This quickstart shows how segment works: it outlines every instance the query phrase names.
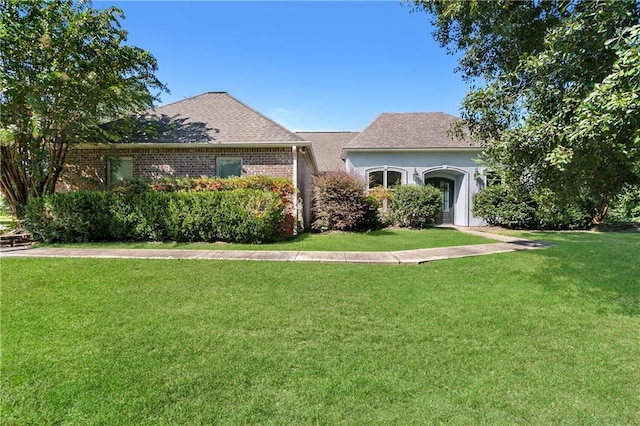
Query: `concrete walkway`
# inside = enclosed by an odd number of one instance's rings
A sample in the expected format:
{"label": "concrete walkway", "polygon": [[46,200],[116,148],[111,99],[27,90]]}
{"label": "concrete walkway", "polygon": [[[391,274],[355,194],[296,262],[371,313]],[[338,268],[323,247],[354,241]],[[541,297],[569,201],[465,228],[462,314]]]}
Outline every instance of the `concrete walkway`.
{"label": "concrete walkway", "polygon": [[548,244],[469,229],[455,227],[460,231],[474,234],[501,241],[495,243],[387,252],[338,252],[316,251],[273,251],[229,250],[192,250],[170,249],[120,249],[98,248],[10,247],[0,248],[0,258],[17,257],[118,258],[159,259],[199,259],[222,260],[278,261],[299,262],[352,263],[377,264],[415,265],[436,260],[484,255],[542,248],[550,246]]}

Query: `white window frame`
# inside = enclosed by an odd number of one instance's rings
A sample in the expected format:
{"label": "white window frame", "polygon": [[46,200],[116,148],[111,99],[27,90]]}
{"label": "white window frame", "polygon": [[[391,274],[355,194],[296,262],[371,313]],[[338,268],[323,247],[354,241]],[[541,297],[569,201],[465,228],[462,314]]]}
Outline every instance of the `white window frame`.
{"label": "white window frame", "polygon": [[370,174],[376,172],[383,171],[383,183],[382,187],[385,189],[390,189],[388,186],[388,172],[396,172],[400,173],[400,185],[406,185],[406,172],[404,169],[392,167],[385,166],[383,167],[379,167],[366,170],[367,188],[370,189],[376,188],[370,186],[371,184],[369,180]]}
{"label": "white window frame", "polygon": [[[218,156],[220,157],[216,157],[216,176],[222,178],[236,177],[240,177],[242,176],[243,168],[243,162],[241,157],[225,156]],[[221,162],[227,161],[231,160],[239,162],[239,175],[221,176],[220,172],[221,170]]]}

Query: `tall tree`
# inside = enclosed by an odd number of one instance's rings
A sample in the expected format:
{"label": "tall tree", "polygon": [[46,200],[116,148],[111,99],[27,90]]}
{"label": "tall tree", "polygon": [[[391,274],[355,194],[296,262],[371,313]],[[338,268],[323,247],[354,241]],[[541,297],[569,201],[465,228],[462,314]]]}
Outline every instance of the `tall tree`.
{"label": "tall tree", "polygon": [[571,202],[579,198],[589,200],[594,210],[594,223],[605,219],[610,199],[627,184],[639,184],[640,177],[640,63],[638,59],[640,3],[635,0],[512,1],[443,1],[415,0],[414,6],[431,14],[436,30],[434,35],[443,47],[461,55],[458,71],[474,85],[463,101],[462,115],[474,138],[484,146],[491,162],[503,170],[507,183],[552,190],[560,201]]}
{"label": "tall tree", "polygon": [[16,215],[21,216],[22,208],[31,197],[39,197],[53,192],[64,165],[68,149],[81,142],[91,142],[106,136],[100,124],[149,107],[166,88],[156,77],[157,65],[155,58],[147,51],[126,44],[127,32],[119,25],[124,16],[120,9],[112,7],[102,10],[92,9],[90,1],[55,0],[0,0],[0,189]]}

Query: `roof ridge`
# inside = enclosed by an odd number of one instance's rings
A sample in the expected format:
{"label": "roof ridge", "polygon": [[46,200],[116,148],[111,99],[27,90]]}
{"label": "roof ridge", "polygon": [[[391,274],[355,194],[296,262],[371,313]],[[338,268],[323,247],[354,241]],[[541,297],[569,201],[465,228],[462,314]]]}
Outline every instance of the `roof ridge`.
{"label": "roof ridge", "polygon": [[145,113],[149,111],[154,111],[158,108],[161,108],[177,104],[183,102],[195,99],[196,98],[209,94],[229,94],[226,92],[204,92],[199,94],[191,96],[162,105],[152,107],[150,110],[146,110]]}
{"label": "roof ridge", "polygon": [[295,133],[360,133],[360,131],[347,130],[341,131],[335,131],[331,130],[333,131],[295,131]]}
{"label": "roof ridge", "polygon": [[378,115],[409,115],[413,114],[415,115],[436,114],[441,114],[460,119],[461,118],[457,116],[446,112],[440,111],[415,111],[411,112],[384,112]]}

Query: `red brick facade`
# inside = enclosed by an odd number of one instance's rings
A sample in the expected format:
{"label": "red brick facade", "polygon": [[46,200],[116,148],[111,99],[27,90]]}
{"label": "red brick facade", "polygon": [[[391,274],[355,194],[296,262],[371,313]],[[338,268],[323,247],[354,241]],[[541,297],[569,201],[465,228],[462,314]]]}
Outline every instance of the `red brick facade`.
{"label": "red brick facade", "polygon": [[156,179],[164,177],[216,177],[216,157],[236,157],[242,159],[242,176],[257,175],[266,175],[274,177],[292,178],[293,168],[293,160],[291,148],[193,148],[137,148],[117,149],[79,148],[70,152],[67,159],[67,167],[60,190],[97,189],[106,185],[108,161],[111,158],[131,158],[133,162],[133,177]]}
{"label": "red brick facade", "polygon": [[[157,179],[164,177],[216,177],[216,157],[229,157],[242,158],[242,176],[261,175],[293,179],[293,153],[291,147],[243,148],[219,148],[205,147],[171,148],[154,147],[103,149],[92,147],[81,147],[69,152],[65,171],[57,186],[59,191],[70,191],[80,189],[104,189],[107,184],[108,164],[110,159],[121,158],[132,158],[133,178]],[[312,166],[308,153],[303,154],[298,152],[297,172],[298,194],[298,219],[302,227],[307,227],[311,222],[312,203],[311,182]]]}

